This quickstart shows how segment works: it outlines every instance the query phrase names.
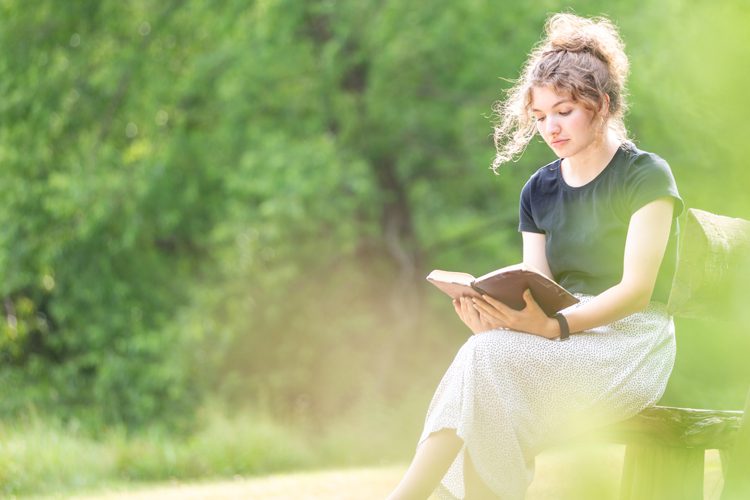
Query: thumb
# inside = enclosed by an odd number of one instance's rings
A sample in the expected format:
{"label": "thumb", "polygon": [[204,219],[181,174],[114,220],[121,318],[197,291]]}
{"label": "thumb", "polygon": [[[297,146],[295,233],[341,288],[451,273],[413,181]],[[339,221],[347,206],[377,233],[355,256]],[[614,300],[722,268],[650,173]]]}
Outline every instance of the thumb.
{"label": "thumb", "polygon": [[531,289],[526,289],[523,293],[523,298],[525,302],[527,307],[530,306],[534,306],[537,304],[536,303],[530,290]]}

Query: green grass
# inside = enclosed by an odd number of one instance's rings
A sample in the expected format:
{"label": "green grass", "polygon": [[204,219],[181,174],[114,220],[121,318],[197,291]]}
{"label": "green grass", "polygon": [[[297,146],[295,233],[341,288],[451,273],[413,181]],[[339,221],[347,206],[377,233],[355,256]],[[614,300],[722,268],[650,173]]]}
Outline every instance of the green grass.
{"label": "green grass", "polygon": [[311,443],[292,431],[266,417],[250,414],[229,418],[217,412],[213,412],[204,419],[204,425],[192,435],[183,438],[160,430],[145,431],[131,437],[120,429],[106,430],[95,440],[81,429],[49,419],[34,418],[22,423],[0,423],[0,496],[31,495],[72,492],[115,484],[139,482],[229,477],[240,475],[248,476],[311,467],[315,458]]}
{"label": "green grass", "polygon": [[128,433],[122,428],[91,429],[76,423],[62,423],[59,419],[39,416],[32,412],[23,420],[0,422],[0,497],[39,495],[67,495],[110,488],[127,489],[152,483],[210,481],[266,475],[283,472],[326,468],[386,465],[406,462],[414,451],[421,427],[426,396],[405,397],[400,405],[379,404],[371,398],[366,405],[352,405],[348,411],[325,423],[311,423],[295,427],[274,420],[262,411],[227,411],[218,404],[209,405],[198,413],[198,425],[192,434],[185,435],[165,430],[163,425]]}
{"label": "green grass", "polygon": [[108,477],[115,467],[116,457],[111,446],[84,438],[72,430],[64,430],[54,424],[43,424],[38,420],[26,424],[0,425],[0,494],[10,495],[17,494],[46,492],[85,488],[96,484],[104,477]]}

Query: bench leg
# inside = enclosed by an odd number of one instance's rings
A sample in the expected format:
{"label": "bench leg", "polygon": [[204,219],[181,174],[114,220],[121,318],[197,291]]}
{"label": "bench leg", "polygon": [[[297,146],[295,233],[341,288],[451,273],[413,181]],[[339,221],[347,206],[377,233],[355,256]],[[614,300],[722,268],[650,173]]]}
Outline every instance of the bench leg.
{"label": "bench leg", "polygon": [[703,500],[704,450],[668,447],[655,445],[632,444],[627,446],[621,486],[621,500]]}

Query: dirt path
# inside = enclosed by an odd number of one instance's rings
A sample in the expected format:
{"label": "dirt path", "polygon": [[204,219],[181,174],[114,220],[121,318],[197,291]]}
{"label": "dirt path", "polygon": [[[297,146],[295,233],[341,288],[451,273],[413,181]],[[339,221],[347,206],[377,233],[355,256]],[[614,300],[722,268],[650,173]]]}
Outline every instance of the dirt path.
{"label": "dirt path", "polygon": [[[113,490],[73,498],[76,500],[218,500],[241,499],[280,500],[382,500],[398,481],[405,467],[405,465],[393,466],[293,473],[254,478],[240,478],[224,481],[200,483],[176,483],[145,487],[130,487],[127,491]],[[535,479],[527,495],[527,500],[580,500],[590,498],[604,500],[617,498],[619,477],[622,464],[623,448],[619,446],[593,446],[582,450],[557,450],[546,452],[538,457]],[[721,486],[719,456],[711,451],[707,456],[705,488],[705,500],[718,499]]]}
{"label": "dirt path", "polygon": [[[167,484],[141,489],[132,489],[120,492],[115,491],[75,497],[75,500],[214,500],[247,499],[272,500],[291,499],[308,500],[383,499],[393,485],[397,483],[403,470],[403,465],[394,467],[374,468],[342,469],[331,471],[320,471],[275,475],[258,478],[239,478],[232,480],[205,483]],[[361,495],[355,492],[362,491]]]}

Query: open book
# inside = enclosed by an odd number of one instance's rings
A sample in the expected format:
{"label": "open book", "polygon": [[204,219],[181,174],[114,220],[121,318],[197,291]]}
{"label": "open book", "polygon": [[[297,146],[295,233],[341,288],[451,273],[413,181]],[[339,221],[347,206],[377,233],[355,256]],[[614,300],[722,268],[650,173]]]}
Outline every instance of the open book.
{"label": "open book", "polygon": [[434,270],[427,276],[427,280],[453,298],[464,296],[480,296],[486,294],[517,310],[523,309],[525,305],[522,295],[526,289],[530,289],[534,298],[549,317],[559,311],[578,302],[577,298],[554,281],[529,265],[522,263],[501,268],[476,278],[468,273]]}

